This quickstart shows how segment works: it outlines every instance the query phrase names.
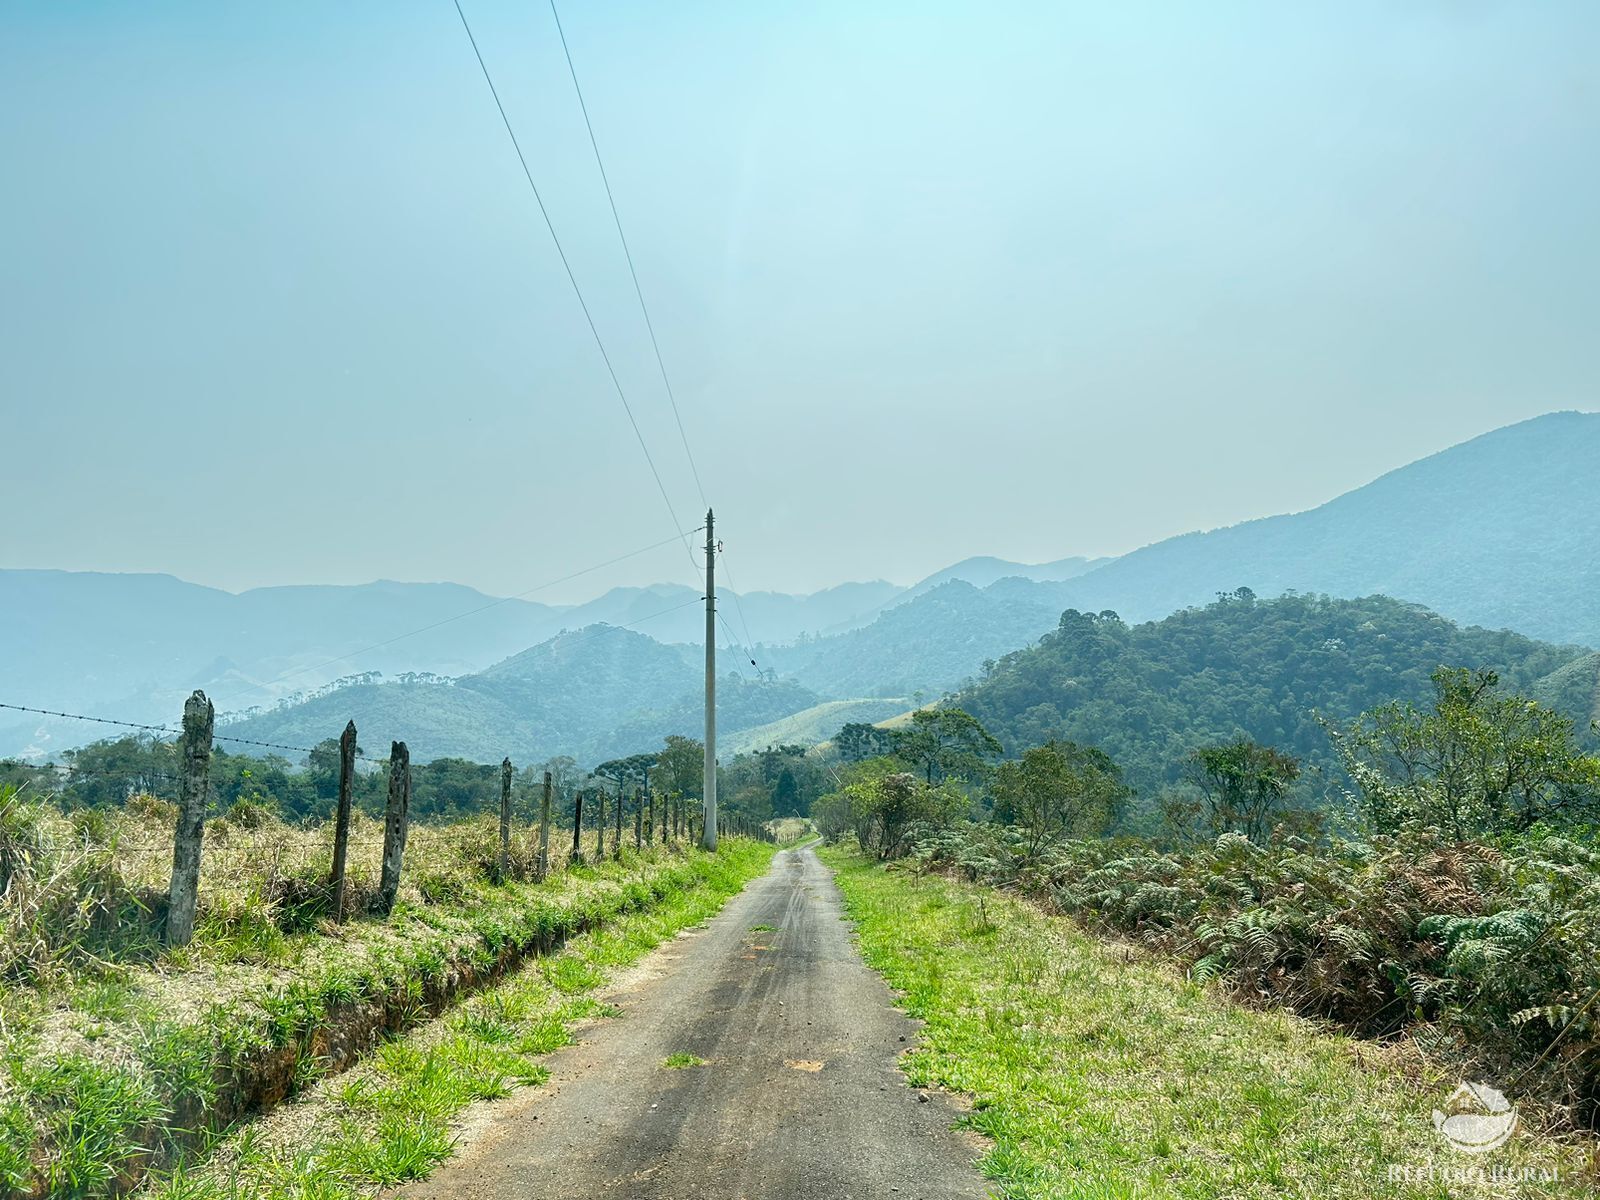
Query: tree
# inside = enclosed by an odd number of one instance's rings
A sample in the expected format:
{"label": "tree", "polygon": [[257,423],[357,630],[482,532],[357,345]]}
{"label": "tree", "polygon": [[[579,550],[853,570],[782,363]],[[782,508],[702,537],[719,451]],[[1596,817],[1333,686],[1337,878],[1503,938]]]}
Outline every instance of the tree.
{"label": "tree", "polygon": [[665,747],[657,756],[655,791],[663,793],[676,793],[686,797],[701,797],[703,790],[704,745],[701,741],[678,735],[668,735],[665,739]]}
{"label": "tree", "polygon": [[798,783],[792,771],[785,767],[779,775],[771,793],[770,808],[773,815],[779,817],[799,816],[799,803],[800,799]]}
{"label": "tree", "polygon": [[767,787],[758,783],[752,783],[741,788],[723,801],[722,809],[726,814],[743,816],[757,823],[765,822],[773,817],[774,813],[771,793]]}
{"label": "tree", "polygon": [[339,738],[328,738],[320,741],[310,750],[307,759],[307,771],[318,799],[337,799],[341,770],[341,755]]}
{"label": "tree", "polygon": [[1202,748],[1189,755],[1189,777],[1200,791],[1212,832],[1236,831],[1257,842],[1266,840],[1283,808],[1290,788],[1301,772],[1296,758],[1244,738],[1230,743]]}
{"label": "tree", "polygon": [[657,763],[657,754],[637,754],[624,758],[609,760],[596,766],[590,774],[604,782],[608,789],[614,788],[619,797],[625,795],[630,787],[644,785]]}
{"label": "tree", "polygon": [[930,787],[949,778],[976,780],[986,772],[988,762],[1003,752],[1000,743],[972,716],[960,708],[921,709],[913,714],[909,728],[896,731],[893,756],[916,768]]}
{"label": "tree", "polygon": [[1030,858],[1058,837],[1086,837],[1104,833],[1131,792],[1124,786],[1120,769],[1103,751],[1072,742],[1054,740],[1025,752],[1021,760],[1002,762],[996,769],[992,787],[996,818],[1016,824],[1026,835]]}
{"label": "tree", "polygon": [[1498,691],[1499,677],[1494,671],[1439,667],[1431,675],[1435,696],[1430,710],[1398,702],[1374,709],[1343,728],[1326,725],[1354,789],[1348,793],[1364,823],[1375,832],[1391,832],[1410,824],[1435,827],[1460,840],[1479,834],[1523,832],[1538,822],[1593,815],[1600,806],[1600,759],[1584,754],[1576,744],[1573,720],[1530,699]]}
{"label": "tree", "polygon": [[857,762],[891,753],[896,735],[891,731],[868,723],[850,722],[841,727],[833,740],[836,749],[845,762]]}
{"label": "tree", "polygon": [[821,798],[812,808],[824,837],[838,835],[846,825],[853,828],[862,851],[885,860],[907,853],[916,825],[943,826],[967,808],[967,797],[950,781],[931,786],[912,773],[899,769],[900,764],[890,758],[876,758],[848,767],[841,790]]}

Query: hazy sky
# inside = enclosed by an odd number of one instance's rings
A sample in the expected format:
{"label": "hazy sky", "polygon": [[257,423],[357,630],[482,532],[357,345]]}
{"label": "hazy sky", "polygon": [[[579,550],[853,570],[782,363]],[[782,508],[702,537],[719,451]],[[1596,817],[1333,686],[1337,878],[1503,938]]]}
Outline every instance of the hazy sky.
{"label": "hazy sky", "polygon": [[[1193,4],[569,3],[562,14],[688,431],[741,589],[807,590],[854,577],[909,581],[971,553],[1032,560],[1125,550],[1176,532],[1311,506],[1422,454],[1551,408],[1596,408],[1600,381],[1600,7],[1591,3]],[[510,593],[666,537],[673,529],[556,258],[451,3],[61,3],[8,3],[0,17],[0,565],[162,571],[234,589],[266,583],[445,578]],[[547,7],[462,0],[685,527],[702,509],[662,392]],[[574,600],[612,583],[690,578],[687,558],[670,547],[539,596]]]}

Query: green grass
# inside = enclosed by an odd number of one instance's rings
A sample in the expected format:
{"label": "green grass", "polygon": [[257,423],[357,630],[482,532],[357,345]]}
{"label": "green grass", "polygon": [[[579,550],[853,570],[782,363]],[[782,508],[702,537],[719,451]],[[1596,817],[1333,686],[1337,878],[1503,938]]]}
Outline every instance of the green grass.
{"label": "green grass", "polygon": [[614,973],[682,930],[702,922],[769,865],[773,849],[756,842],[726,839],[716,858],[693,859],[695,878],[570,939],[558,954],[532,962],[433,1021],[389,1041],[344,1076],[320,1082],[298,1101],[281,1107],[225,1140],[203,1167],[180,1170],[147,1185],[141,1194],[153,1200],[353,1200],[428,1174],[452,1153],[452,1122],[471,1102],[496,1100],[549,1077],[541,1057],[568,1043],[575,1023],[617,1013],[594,997]]}
{"label": "green grass", "polygon": [[[1520,1133],[1502,1150],[1481,1158],[1458,1154],[1438,1139],[1429,1116],[1455,1086],[1412,1052],[1358,1043],[1286,1014],[1241,1008],[1158,963],[1147,961],[1015,899],[935,876],[916,879],[836,849],[823,852],[835,872],[865,958],[902,996],[905,1009],[927,1025],[902,1064],[913,1085],[945,1088],[972,1098],[968,1126],[993,1140],[979,1164],[1006,1198],[1150,1198],[1389,1197],[1437,1200],[1460,1195],[1593,1196],[1599,1181],[1581,1146]],[[1482,1169],[1559,1175],[1489,1186],[1436,1174]]]}
{"label": "green grass", "polygon": [[695,1055],[679,1052],[668,1056],[663,1062],[663,1067],[670,1069],[680,1069],[691,1068],[706,1065],[707,1061]]}

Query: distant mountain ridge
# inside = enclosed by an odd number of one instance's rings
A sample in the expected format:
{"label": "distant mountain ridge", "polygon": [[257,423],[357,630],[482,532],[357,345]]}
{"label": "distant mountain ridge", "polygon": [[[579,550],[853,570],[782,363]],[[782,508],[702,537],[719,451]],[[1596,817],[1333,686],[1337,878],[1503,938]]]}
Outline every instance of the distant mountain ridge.
{"label": "distant mountain ridge", "polygon": [[[843,584],[805,597],[755,591],[741,596],[729,627],[750,628],[756,647],[735,646],[725,661],[744,674],[751,725],[783,721],[821,702],[937,696],[983,674],[985,665],[1050,633],[1064,610],[1114,611],[1130,622],[1159,619],[1245,585],[1264,598],[1292,590],[1341,597],[1385,595],[1423,604],[1455,621],[1517,631],[1553,642],[1600,646],[1600,542],[1590,521],[1600,496],[1600,414],[1555,413],[1489,433],[1410,464],[1311,510],[1175,537],[1112,560],[1069,558],[1031,566],[988,557],[968,558],[907,588],[882,581]],[[458,585],[380,582],[356,587],[271,587],[236,595],[163,576],[0,570],[0,700],[163,724],[171,722],[190,689],[202,687],[228,712],[365,671],[437,673],[455,682],[383,686],[372,710],[432,721],[426,741],[474,755],[489,745],[473,729],[542,746],[562,737],[581,747],[603,747],[640,721],[694,726],[684,707],[700,666],[697,644],[705,620],[694,588],[673,584],[613,589],[581,606],[497,599]],[[619,671],[601,655],[576,654],[576,673],[563,667],[562,633],[600,623],[636,632],[631,686],[586,688],[581,670]],[[105,732],[92,726],[0,713],[0,754],[49,755]],[[305,707],[313,716],[367,696],[346,687]],[[754,689],[748,657],[784,687]],[[542,682],[516,685],[510,664],[519,660]]]}
{"label": "distant mountain ridge", "polygon": [[1087,610],[1112,609],[1132,621],[1156,619],[1245,584],[1264,597],[1292,590],[1349,597],[1382,594],[1421,603],[1459,622],[1513,630],[1552,641],[1600,647],[1600,537],[1593,514],[1600,511],[1600,413],[1559,412],[1504,427],[1409,464],[1311,510],[1175,537],[1127,554],[1069,583],[1061,593],[1069,605]]}
{"label": "distant mountain ridge", "polygon": [[[521,763],[566,754],[588,763],[658,748],[668,733],[698,736],[701,721],[702,667],[689,656],[642,634],[605,624],[562,634],[479,672],[446,682],[398,682],[358,684],[228,725],[225,733],[266,742],[307,746],[337,735],[346,720],[355,720],[364,747],[404,740],[418,762],[446,756],[493,762],[509,755]],[[819,697],[793,680],[762,681],[732,672],[719,681],[719,720],[731,734],[816,706]]]}
{"label": "distant mountain ridge", "polygon": [[[161,575],[0,568],[0,700],[158,725],[170,722],[191,690],[203,688],[224,713],[272,706],[287,696],[310,694],[342,677],[428,673],[451,677],[471,675],[571,630],[601,624],[637,629],[664,643],[700,642],[704,619],[695,589],[675,584],[614,588],[584,604],[562,606],[515,598],[497,598],[461,585],[382,581],[356,586],[312,585],[259,588],[236,594]],[[828,629],[847,630],[871,622],[886,603],[916,590],[880,580],[837,585],[806,596],[754,591],[737,597],[739,616],[763,642],[781,644]],[[53,719],[0,712],[0,755],[46,756],[103,734],[102,728]],[[725,605],[734,597],[720,588]]]}

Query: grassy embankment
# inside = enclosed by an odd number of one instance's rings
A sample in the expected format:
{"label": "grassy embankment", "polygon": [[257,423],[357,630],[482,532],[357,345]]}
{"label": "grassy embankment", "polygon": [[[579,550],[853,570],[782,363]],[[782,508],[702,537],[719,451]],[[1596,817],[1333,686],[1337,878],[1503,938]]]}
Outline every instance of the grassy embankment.
{"label": "grassy embankment", "polygon": [[903,1066],[914,1084],[947,1088],[973,1099],[969,1125],[995,1142],[980,1164],[1007,1197],[1308,1197],[1593,1196],[1598,1182],[1584,1146],[1521,1131],[1500,1151],[1474,1157],[1451,1150],[1432,1128],[1431,1115],[1458,1083],[1407,1049],[1349,1039],[1286,1013],[1245,1008],[1189,980],[1167,963],[1084,934],[1073,923],[981,886],[891,870],[836,848],[825,851],[857,927],[863,956],[902,995],[906,1011],[928,1024]]}
{"label": "grassy embankment", "polygon": [[[565,1041],[567,1025],[589,1012],[603,972],[713,911],[770,861],[771,847],[732,839],[715,858],[675,847],[556,871],[543,883],[529,879],[533,839],[519,831],[507,880],[497,880],[495,831],[490,821],[413,829],[400,901],[388,919],[363,914],[339,927],[326,920],[327,830],[293,828],[249,812],[210,823],[197,939],[182,951],[161,948],[158,884],[170,861],[170,812],[147,804],[122,813],[63,814],[0,797],[0,1067],[0,1184],[19,1196],[94,1197],[126,1192],[148,1172],[179,1170],[171,1195],[350,1197],[425,1170],[449,1151],[449,1116],[474,1096],[497,1094],[540,1075],[534,1056]],[[326,1081],[350,1089],[337,1116],[295,1147],[304,1167],[253,1189],[200,1192],[182,1168],[204,1159],[227,1127]],[[359,822],[353,836],[352,881],[357,913],[366,911],[378,862],[374,822]],[[221,1145],[229,1162],[271,1166],[247,1128]],[[534,969],[512,970],[525,955],[554,952]],[[330,1080],[376,1046],[352,1074]]]}

